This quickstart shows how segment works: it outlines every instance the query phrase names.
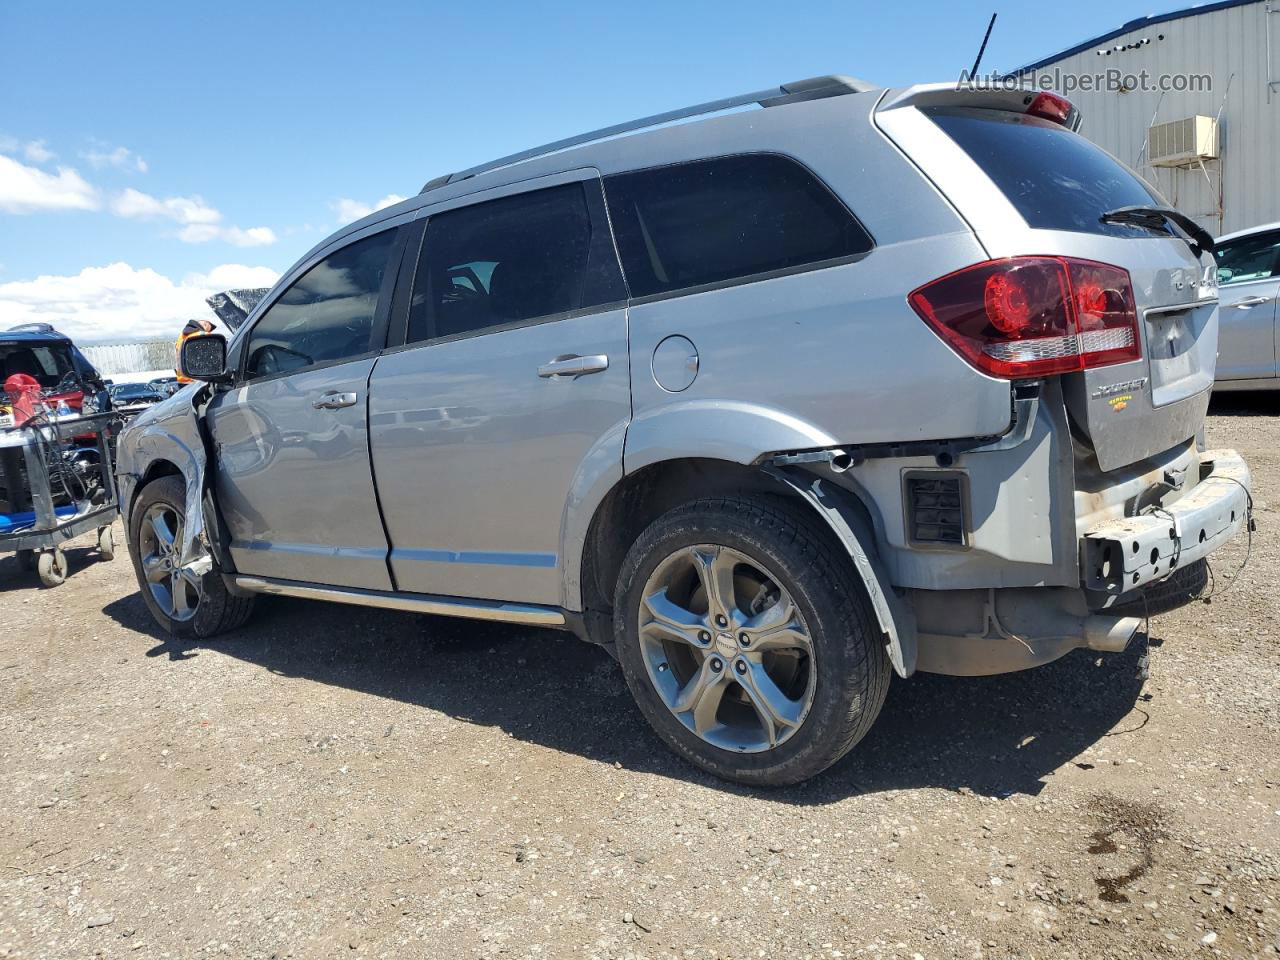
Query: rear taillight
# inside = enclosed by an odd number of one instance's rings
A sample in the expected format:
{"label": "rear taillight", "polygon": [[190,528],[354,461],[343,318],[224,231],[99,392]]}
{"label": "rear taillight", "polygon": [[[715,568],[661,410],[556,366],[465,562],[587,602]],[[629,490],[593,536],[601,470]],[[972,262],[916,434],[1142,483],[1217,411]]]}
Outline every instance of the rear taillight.
{"label": "rear taillight", "polygon": [[1133,290],[1128,271],[1114,266],[1073,258],[1033,256],[986,262],[952,273],[915,290],[908,299],[915,311],[955,350],[978,369],[993,376],[1012,379],[1058,374],[1141,359],[1141,348]]}

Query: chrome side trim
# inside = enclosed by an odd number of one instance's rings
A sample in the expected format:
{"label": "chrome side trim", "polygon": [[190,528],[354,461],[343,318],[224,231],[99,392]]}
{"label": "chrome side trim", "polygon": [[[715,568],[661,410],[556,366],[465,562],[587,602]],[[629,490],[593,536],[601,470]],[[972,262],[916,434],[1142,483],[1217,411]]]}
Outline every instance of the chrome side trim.
{"label": "chrome side trim", "polygon": [[556,608],[533,605],[405,593],[376,591],[367,589],[321,586],[294,581],[239,575],[232,578],[236,587],[245,591],[428,614],[549,627],[560,627],[566,624],[564,613]]}

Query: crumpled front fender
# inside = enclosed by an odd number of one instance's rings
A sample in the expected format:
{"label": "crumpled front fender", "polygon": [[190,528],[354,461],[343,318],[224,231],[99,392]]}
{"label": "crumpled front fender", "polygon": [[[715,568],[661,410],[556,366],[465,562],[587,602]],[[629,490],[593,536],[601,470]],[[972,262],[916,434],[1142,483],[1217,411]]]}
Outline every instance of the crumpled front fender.
{"label": "crumpled front fender", "polygon": [[124,429],[117,444],[117,480],[126,530],[131,522],[132,507],[141,482],[159,462],[172,464],[183,477],[186,491],[179,563],[185,566],[206,557],[208,553],[204,546],[206,527],[202,504],[207,481],[208,458],[201,426],[202,412],[210,391],[208,384],[200,384],[193,390],[184,390],[142,414]]}

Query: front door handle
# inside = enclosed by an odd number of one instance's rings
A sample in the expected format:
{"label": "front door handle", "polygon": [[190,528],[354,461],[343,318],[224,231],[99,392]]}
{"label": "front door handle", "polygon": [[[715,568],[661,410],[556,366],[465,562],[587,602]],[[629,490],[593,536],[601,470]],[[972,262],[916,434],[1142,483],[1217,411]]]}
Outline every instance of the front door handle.
{"label": "front door handle", "polygon": [[1234,309],[1246,309],[1265,304],[1271,302],[1272,297],[1258,296],[1248,296],[1230,305]]}
{"label": "front door handle", "polygon": [[326,409],[330,410],[348,407],[355,405],[358,398],[356,392],[327,391],[314,401],[312,405],[316,410]]}
{"label": "front door handle", "polygon": [[607,370],[609,364],[608,355],[592,355],[588,356],[564,355],[538,367],[538,376],[547,379],[570,379]]}

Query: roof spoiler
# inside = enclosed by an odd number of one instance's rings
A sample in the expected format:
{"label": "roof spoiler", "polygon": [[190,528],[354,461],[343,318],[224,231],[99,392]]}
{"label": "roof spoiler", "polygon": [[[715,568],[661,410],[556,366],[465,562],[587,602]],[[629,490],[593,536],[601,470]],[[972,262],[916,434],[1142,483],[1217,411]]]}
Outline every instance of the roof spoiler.
{"label": "roof spoiler", "polygon": [[781,84],[776,87],[694,105],[614,125],[539,146],[455,173],[443,175],[432,179],[423,186],[421,193],[503,167],[589,143],[660,125],[755,104],[767,108],[798,102],[870,91],[879,87],[848,76],[828,75]]}
{"label": "roof spoiler", "polygon": [[[958,87],[954,82],[913,86],[891,91],[877,107],[876,113],[907,107],[963,107],[999,110],[1016,113],[1039,115],[1059,123],[1077,132],[1082,119],[1079,109],[1066,98],[1058,94],[1015,87],[1004,88]],[[1041,111],[1041,106],[1051,100],[1061,111],[1061,116],[1051,116]]]}

